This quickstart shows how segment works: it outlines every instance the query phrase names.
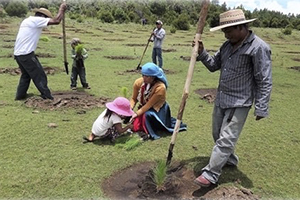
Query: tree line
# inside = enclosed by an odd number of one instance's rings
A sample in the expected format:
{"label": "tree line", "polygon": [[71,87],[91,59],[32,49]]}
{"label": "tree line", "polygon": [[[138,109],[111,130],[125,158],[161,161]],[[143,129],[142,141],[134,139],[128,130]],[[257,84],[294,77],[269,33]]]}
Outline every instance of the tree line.
{"label": "tree line", "polygon": [[[193,26],[197,24],[198,19],[201,8],[201,4],[202,0],[189,0],[185,1],[179,0],[84,0],[73,0],[68,2],[68,7],[67,16],[80,22],[82,22],[87,18],[95,18],[105,23],[142,23],[142,20],[149,24],[154,24],[157,19],[161,20],[166,24],[178,30],[189,30],[191,26]],[[244,9],[243,5],[239,5],[241,6],[235,7],[243,10],[247,19],[254,18],[258,19],[251,24],[255,27],[274,28],[280,28],[284,30],[290,30],[295,29],[300,30],[300,15],[289,14],[287,15],[277,11],[272,11],[265,9],[251,11]],[[57,13],[57,10],[62,0],[29,0],[25,1],[19,0],[5,0],[0,3],[0,17],[12,16],[23,17],[32,9],[42,7],[49,9],[53,13]],[[212,0],[210,3],[207,19],[207,24],[211,27],[217,26],[219,22],[219,14],[232,8],[229,7],[224,3],[220,5],[218,0]]]}

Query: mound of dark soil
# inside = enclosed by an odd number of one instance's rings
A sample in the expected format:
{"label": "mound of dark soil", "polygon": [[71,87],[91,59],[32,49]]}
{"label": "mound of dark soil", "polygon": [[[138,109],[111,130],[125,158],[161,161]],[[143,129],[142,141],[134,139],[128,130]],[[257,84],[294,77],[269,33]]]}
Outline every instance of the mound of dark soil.
{"label": "mound of dark soil", "polygon": [[109,101],[109,99],[104,97],[96,97],[85,92],[86,91],[79,92],[81,91],[65,91],[63,92],[53,92],[52,94],[54,98],[54,100],[45,100],[39,97],[34,96],[27,99],[24,102],[27,107],[39,108],[45,110],[52,110],[64,108],[87,109],[97,107],[104,107],[105,103]]}
{"label": "mound of dark soil", "polygon": [[240,188],[232,186],[228,186],[218,187],[214,186],[207,188],[202,188],[192,182],[195,178],[194,172],[181,163],[172,164],[169,169],[167,179],[162,190],[157,192],[157,188],[151,177],[152,171],[156,164],[152,162],[146,162],[133,165],[123,170],[117,172],[107,179],[102,184],[102,188],[106,196],[112,199],[159,199],[163,200],[168,199],[199,199],[203,200],[208,199],[226,199],[235,200],[240,199],[255,200],[260,199],[248,189],[242,187]]}

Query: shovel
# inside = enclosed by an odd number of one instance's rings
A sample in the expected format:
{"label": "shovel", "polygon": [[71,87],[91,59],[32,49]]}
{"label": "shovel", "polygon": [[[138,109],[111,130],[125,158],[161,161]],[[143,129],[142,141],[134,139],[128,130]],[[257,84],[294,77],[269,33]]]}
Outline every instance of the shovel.
{"label": "shovel", "polygon": [[169,165],[173,156],[173,149],[174,147],[177,134],[179,132],[179,128],[181,123],[182,117],[184,110],[187,98],[188,98],[189,90],[196,60],[196,58],[198,54],[198,49],[199,45],[198,41],[200,40],[205,25],[205,21],[207,16],[209,3],[209,0],[204,0],[202,4],[202,7],[200,12],[200,16],[198,22],[197,31],[194,39],[196,40],[195,45],[193,48],[192,55],[190,61],[188,72],[185,84],[181,102],[178,112],[176,123],[174,129],[169,147],[168,153],[167,160],[166,164]]}
{"label": "shovel", "polygon": [[[66,73],[69,74],[68,65],[67,58],[66,43],[66,38],[65,23],[65,14],[64,12],[62,20],[62,24],[63,40],[63,48],[64,64]],[[62,1],[65,2],[65,0]]]}
{"label": "shovel", "polygon": [[[142,55],[139,63],[137,67],[136,66],[136,70],[140,70],[141,69],[141,65],[140,67],[143,58],[148,47],[150,40],[152,36],[152,34],[151,34],[148,40],[145,48]],[[153,32],[155,29],[154,27]]]}

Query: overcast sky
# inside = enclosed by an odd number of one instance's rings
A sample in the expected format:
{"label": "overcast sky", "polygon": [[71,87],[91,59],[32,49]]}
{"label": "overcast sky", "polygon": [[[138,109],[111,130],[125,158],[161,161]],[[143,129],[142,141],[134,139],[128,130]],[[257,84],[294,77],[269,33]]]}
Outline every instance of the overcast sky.
{"label": "overcast sky", "polygon": [[227,6],[231,8],[236,7],[242,4],[245,9],[248,10],[252,11],[256,8],[259,9],[257,10],[266,8],[271,11],[273,11],[272,10],[281,12],[285,14],[294,13],[295,15],[300,14],[300,0],[218,0],[221,5],[225,2]]}

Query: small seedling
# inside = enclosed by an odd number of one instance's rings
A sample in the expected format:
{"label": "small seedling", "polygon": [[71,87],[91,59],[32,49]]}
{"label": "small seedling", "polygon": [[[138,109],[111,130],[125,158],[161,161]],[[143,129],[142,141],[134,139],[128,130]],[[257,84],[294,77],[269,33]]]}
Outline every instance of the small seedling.
{"label": "small seedling", "polygon": [[161,160],[157,162],[157,166],[153,169],[153,175],[152,179],[156,187],[157,192],[164,191],[166,190],[165,185],[167,178],[167,171],[168,167],[165,161]]}
{"label": "small seedling", "polygon": [[81,44],[77,44],[75,48],[75,50],[76,54],[81,55],[82,55],[83,49],[83,45]]}

